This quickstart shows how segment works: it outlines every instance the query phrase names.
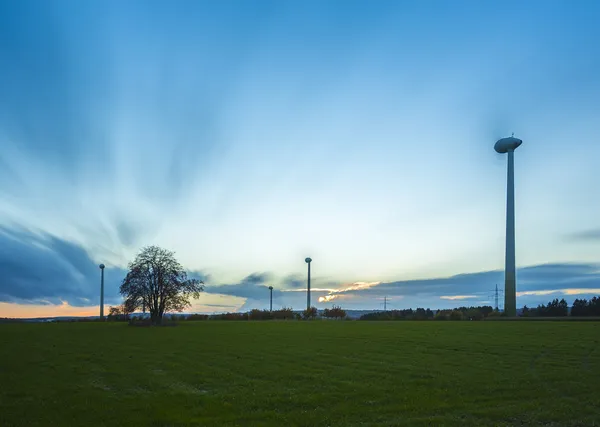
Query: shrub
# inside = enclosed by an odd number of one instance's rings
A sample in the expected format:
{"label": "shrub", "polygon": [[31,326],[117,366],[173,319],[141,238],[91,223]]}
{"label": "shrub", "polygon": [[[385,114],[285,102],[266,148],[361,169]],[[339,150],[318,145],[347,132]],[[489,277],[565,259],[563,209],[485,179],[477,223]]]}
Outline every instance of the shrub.
{"label": "shrub", "polygon": [[313,319],[317,317],[317,308],[315,307],[311,307],[303,311],[302,316],[305,320],[308,320]]}
{"label": "shrub", "polygon": [[189,315],[186,320],[195,321],[200,321],[200,320],[204,321],[209,319],[209,315],[201,314],[191,314],[193,315]]}
{"label": "shrub", "polygon": [[453,320],[454,321],[459,320],[463,320],[463,314],[461,311],[457,310],[452,310],[449,316],[449,320]]}
{"label": "shrub", "polygon": [[272,311],[272,315],[274,319],[283,320],[294,319],[295,315],[292,309],[293,308],[288,308],[284,307],[283,309]]}
{"label": "shrub", "polygon": [[335,305],[330,309],[325,308],[323,315],[327,318],[338,318],[342,319],[346,317],[346,312],[339,306],[335,306]]}

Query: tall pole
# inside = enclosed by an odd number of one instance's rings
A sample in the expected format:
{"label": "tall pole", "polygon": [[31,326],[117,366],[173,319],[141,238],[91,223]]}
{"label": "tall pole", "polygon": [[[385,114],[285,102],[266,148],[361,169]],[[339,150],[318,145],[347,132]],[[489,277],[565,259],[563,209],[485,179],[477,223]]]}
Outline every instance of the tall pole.
{"label": "tall pole", "polygon": [[505,275],[505,300],[504,311],[508,317],[512,317],[516,316],[516,278],[515,255],[515,218],[514,195],[514,149],[508,150],[507,194],[506,242]]}
{"label": "tall pole", "polygon": [[105,268],[104,264],[100,264],[99,267],[101,270],[101,283],[100,304],[100,319],[104,321],[104,268]]}
{"label": "tall pole", "polygon": [[272,304],[273,300],[272,296],[273,288],[272,286],[269,286],[270,294],[270,312],[272,312]]}
{"label": "tall pole", "polygon": [[312,259],[308,256],[305,260],[305,261],[308,265],[308,269],[307,288],[307,310],[310,310],[311,306],[311,301],[310,288],[311,282],[310,284],[311,278],[311,265]]}
{"label": "tall pole", "polygon": [[384,311],[387,311],[387,296],[385,296],[384,299]]}
{"label": "tall pole", "polygon": [[309,261],[308,266],[308,270],[307,289],[307,310],[310,309],[311,305],[311,265]]}

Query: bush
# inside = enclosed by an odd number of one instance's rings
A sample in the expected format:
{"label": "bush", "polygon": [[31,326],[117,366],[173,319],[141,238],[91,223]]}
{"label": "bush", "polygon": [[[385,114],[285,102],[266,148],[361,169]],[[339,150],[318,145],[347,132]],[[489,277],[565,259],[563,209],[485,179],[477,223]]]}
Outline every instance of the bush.
{"label": "bush", "polygon": [[449,320],[457,321],[458,320],[463,320],[463,314],[461,311],[457,310],[452,310],[449,316]]}
{"label": "bush", "polygon": [[283,320],[290,320],[295,318],[295,314],[292,309],[293,308],[288,308],[284,307],[283,309],[272,311],[272,315],[274,319]]}
{"label": "bush", "polygon": [[199,314],[191,314],[193,315],[189,315],[186,320],[195,321],[204,321],[209,319],[209,315]]}
{"label": "bush", "polygon": [[222,314],[215,314],[210,316],[209,319],[212,320],[247,320],[249,316],[245,313],[224,313]]}
{"label": "bush", "polygon": [[335,318],[344,319],[346,316],[346,312],[339,306],[335,306],[335,305],[330,309],[325,308],[323,315],[327,318]]}
{"label": "bush", "polygon": [[542,304],[538,306],[535,310],[531,310],[531,314],[535,316],[548,317],[563,317],[568,315],[568,306],[567,302],[563,299],[559,300],[555,298],[553,301],[549,302],[547,306]]}
{"label": "bush", "polygon": [[318,312],[316,307],[310,307],[310,308],[303,311],[302,316],[305,320],[308,320],[316,318]]}
{"label": "bush", "polygon": [[252,320],[269,320],[273,319],[273,313],[268,310],[262,310],[254,309],[250,311],[249,315],[249,319]]}

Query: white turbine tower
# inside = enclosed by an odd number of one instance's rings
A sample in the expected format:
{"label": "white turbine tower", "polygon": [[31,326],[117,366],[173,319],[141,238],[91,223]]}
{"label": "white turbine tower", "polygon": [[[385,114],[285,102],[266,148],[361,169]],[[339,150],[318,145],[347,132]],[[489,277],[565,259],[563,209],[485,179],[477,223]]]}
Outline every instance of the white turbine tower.
{"label": "white turbine tower", "polygon": [[507,187],[506,222],[505,284],[505,300],[504,311],[508,317],[512,317],[516,316],[516,278],[515,255],[515,220],[514,197],[514,150],[522,144],[522,140],[511,136],[497,141],[494,147],[495,151],[499,153],[508,153]]}
{"label": "white turbine tower", "polygon": [[100,304],[100,319],[104,321],[104,273],[105,265],[100,263],[99,267],[101,270],[101,283]]}
{"label": "white turbine tower", "polygon": [[311,306],[311,265],[312,259],[308,256],[305,260],[305,261],[308,265],[307,289],[307,310],[310,310]]}

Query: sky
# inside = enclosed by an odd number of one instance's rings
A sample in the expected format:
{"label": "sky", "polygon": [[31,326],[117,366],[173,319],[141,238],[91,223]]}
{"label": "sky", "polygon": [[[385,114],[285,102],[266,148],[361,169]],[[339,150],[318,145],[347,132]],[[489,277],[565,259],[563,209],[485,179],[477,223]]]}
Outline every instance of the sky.
{"label": "sky", "polygon": [[580,1],[281,1],[75,1],[0,0],[0,318],[98,314],[100,263],[106,264],[106,305],[119,303],[118,287],[135,255],[145,246],[156,245],[172,250],[191,275],[205,280],[205,291],[190,311],[215,312],[268,308],[268,285],[274,286],[274,306],[305,307],[306,256],[312,257],[313,300],[319,309],[336,304],[352,309],[379,309],[387,296],[391,308],[492,304],[495,285],[503,286],[506,179],[506,157],[493,151],[495,140],[513,134],[524,141],[515,154],[517,289],[519,306],[600,294],[600,199],[595,191],[600,180],[600,72],[600,3]]}

